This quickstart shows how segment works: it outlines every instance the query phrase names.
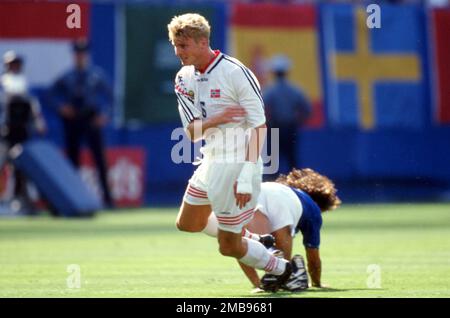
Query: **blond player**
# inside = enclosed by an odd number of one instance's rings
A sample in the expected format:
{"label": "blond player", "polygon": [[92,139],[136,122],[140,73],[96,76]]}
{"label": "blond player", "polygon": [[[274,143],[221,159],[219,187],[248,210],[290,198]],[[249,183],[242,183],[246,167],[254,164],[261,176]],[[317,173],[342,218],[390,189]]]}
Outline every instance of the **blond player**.
{"label": "blond player", "polygon": [[293,266],[286,260],[273,256],[260,242],[241,237],[242,228],[253,218],[261,185],[262,167],[260,156],[260,151],[265,138],[265,121],[264,106],[258,82],[252,72],[236,59],[209,47],[210,27],[208,21],[199,14],[190,13],[174,17],[168,26],[169,38],[183,66],[175,77],[175,92],[177,96],[180,116],[187,135],[193,142],[204,139],[206,145],[201,149],[203,156],[202,161],[189,181],[176,222],[178,229],[190,232],[199,232],[207,228],[209,216],[213,210],[218,221],[218,234],[219,250],[222,255],[236,258],[242,263],[250,267],[264,270],[277,279],[266,282],[274,291],[289,278]]}

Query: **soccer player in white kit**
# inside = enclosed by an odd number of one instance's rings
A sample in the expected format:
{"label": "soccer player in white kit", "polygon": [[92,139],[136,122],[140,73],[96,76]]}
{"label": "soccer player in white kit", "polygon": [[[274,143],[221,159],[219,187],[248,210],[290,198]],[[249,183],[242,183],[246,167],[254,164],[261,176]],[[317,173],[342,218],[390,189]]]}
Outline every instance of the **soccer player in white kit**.
{"label": "soccer player in white kit", "polygon": [[264,106],[258,82],[252,72],[236,59],[211,49],[209,44],[210,28],[208,21],[199,14],[189,13],[174,17],[168,26],[169,38],[175,49],[175,53],[180,59],[183,66],[175,77],[175,92],[177,96],[180,116],[187,135],[194,142],[202,139],[206,142],[202,150],[203,157],[201,163],[189,181],[177,219],[176,224],[179,230],[191,232],[199,232],[207,228],[209,216],[213,210],[218,221],[218,234],[219,250],[222,255],[236,258],[242,263],[254,268],[262,269],[277,278],[266,283],[274,291],[286,281],[292,271],[292,265],[286,260],[273,256],[260,242],[242,237],[242,229],[252,218],[256,207],[262,179],[262,165],[260,153],[265,137],[265,123]]}

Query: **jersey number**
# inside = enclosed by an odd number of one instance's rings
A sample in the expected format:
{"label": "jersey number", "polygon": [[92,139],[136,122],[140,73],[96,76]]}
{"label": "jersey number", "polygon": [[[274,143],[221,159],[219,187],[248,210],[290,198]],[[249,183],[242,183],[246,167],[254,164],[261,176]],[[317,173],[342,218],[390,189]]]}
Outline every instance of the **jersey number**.
{"label": "jersey number", "polygon": [[200,101],[201,108],[202,110],[202,115],[204,119],[205,117],[206,119],[207,115],[205,107],[205,102]]}

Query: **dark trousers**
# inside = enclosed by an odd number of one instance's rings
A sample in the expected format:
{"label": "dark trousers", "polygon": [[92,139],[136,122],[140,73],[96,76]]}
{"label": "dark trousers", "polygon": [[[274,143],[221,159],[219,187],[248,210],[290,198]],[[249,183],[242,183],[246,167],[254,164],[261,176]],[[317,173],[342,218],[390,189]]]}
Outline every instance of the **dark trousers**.
{"label": "dark trousers", "polygon": [[[8,144],[8,148],[10,149],[14,146],[18,144],[22,144],[29,139],[29,136],[26,125],[8,125],[8,133],[5,137]],[[14,169],[14,174],[13,172],[15,183],[14,190],[14,194],[15,198],[20,197],[28,199],[27,184],[27,179],[23,172],[15,166]]]}
{"label": "dark trousers", "polygon": [[297,130],[296,125],[291,125],[289,126],[280,128],[279,132],[280,136],[280,144],[279,142],[280,150],[280,155],[286,159],[289,167],[289,170],[295,167],[296,169],[298,164],[297,159],[296,149],[298,141]]}
{"label": "dark trousers", "polygon": [[[283,173],[287,173],[293,168],[298,168],[299,163],[298,161],[296,147],[300,143],[299,136],[297,133],[297,124],[292,124],[270,123],[268,126],[269,129],[267,137],[268,141],[268,149],[271,149],[271,142],[277,142],[279,147],[279,158],[287,161],[288,167],[288,171],[279,171]],[[279,140],[272,140],[271,128],[278,129]],[[266,179],[269,180],[269,178]]]}
{"label": "dark trousers", "polygon": [[107,180],[107,170],[104,152],[104,146],[101,129],[92,124],[92,120],[83,120],[77,119],[71,120],[63,119],[64,124],[66,148],[67,154],[74,166],[78,168],[80,165],[80,151],[83,139],[86,139],[87,143],[92,155],[98,171],[103,192],[103,198],[105,203],[110,206],[113,204]]}

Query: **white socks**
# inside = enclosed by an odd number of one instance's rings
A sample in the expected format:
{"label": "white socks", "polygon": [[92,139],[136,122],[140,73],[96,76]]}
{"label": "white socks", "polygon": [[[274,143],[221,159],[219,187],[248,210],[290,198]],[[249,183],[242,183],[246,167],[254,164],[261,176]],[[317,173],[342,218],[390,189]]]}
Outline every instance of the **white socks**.
{"label": "white socks", "polygon": [[[287,261],[281,258],[274,256],[259,242],[260,236],[257,234],[252,233],[245,229],[242,237],[247,241],[247,253],[239,261],[251,267],[264,270],[270,274],[280,275],[284,272]],[[218,233],[218,222],[214,213],[211,213],[208,219],[208,223],[202,232],[213,237],[217,237]]]}
{"label": "white socks", "polygon": [[251,232],[246,229],[244,229],[243,237],[244,237],[254,240],[258,241],[260,240],[260,236],[257,234]]}
{"label": "white socks", "polygon": [[257,241],[244,237],[247,242],[247,253],[239,261],[251,267],[264,270],[270,274],[280,275],[284,272],[287,262],[286,260],[273,256],[262,244]]}
{"label": "white socks", "polygon": [[214,213],[211,213],[209,216],[208,221],[206,227],[201,231],[211,237],[217,237],[218,235],[218,221]]}

